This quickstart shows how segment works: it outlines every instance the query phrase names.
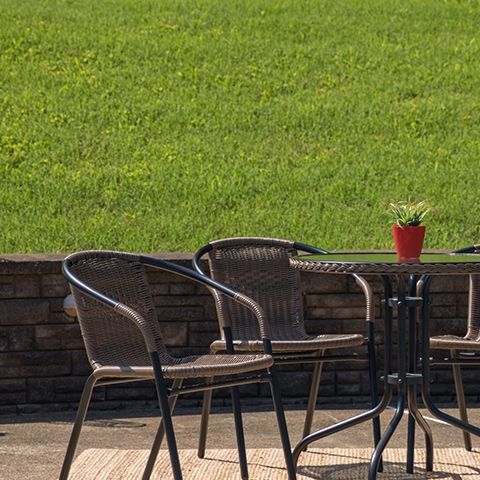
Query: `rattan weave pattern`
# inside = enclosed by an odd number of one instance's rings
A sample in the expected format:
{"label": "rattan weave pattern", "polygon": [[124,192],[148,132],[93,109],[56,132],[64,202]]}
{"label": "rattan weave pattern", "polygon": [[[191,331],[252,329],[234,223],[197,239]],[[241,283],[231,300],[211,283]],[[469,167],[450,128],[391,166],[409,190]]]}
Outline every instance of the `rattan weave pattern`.
{"label": "rattan weave pattern", "polygon": [[446,263],[432,263],[400,262],[396,263],[372,262],[352,262],[328,260],[312,260],[293,258],[290,261],[291,266],[297,269],[327,273],[339,273],[350,274],[355,273],[360,275],[369,274],[376,274],[380,275],[387,274],[413,274],[417,275],[432,274],[459,274],[480,273],[480,262],[456,263],[454,261]]}
{"label": "rattan weave pattern", "polygon": [[[82,427],[94,387],[100,385],[115,384],[150,378],[155,379],[162,419],[142,478],[149,479],[165,432],[166,436],[174,479],[182,479],[171,415],[179,394],[232,386],[232,399],[238,443],[241,471],[247,471],[247,460],[245,455],[237,385],[264,382],[270,383],[289,478],[293,479],[295,475],[286,425],[273,367],[274,359],[270,353],[269,340],[265,335],[268,329],[262,308],[242,293],[237,292],[182,266],[140,255],[111,251],[87,251],[69,255],[63,262],[63,272],[70,284],[74,297],[78,319],[87,353],[93,372],[87,379],[80,401],[75,422],[60,475],[60,480],[67,480]],[[264,349],[256,354],[211,354],[177,358],[170,355],[164,345],[160,325],[163,319],[158,317],[150,291],[145,266],[157,268],[221,291],[235,302],[252,309],[265,343]],[[164,377],[173,379],[173,386],[168,390],[164,383]],[[183,385],[184,379],[203,379],[192,385]]]}
{"label": "rattan weave pattern", "polygon": [[[453,335],[434,336],[430,340],[430,344],[431,348],[437,348],[455,350],[473,350],[480,351],[480,274],[475,274],[470,271],[469,282],[468,313],[468,326],[467,331],[464,337]],[[480,245],[476,244],[456,252],[457,253],[466,253],[476,255],[480,254]]]}
{"label": "rattan weave pattern", "polygon": [[[290,267],[289,261],[291,257],[298,254],[294,242],[288,240],[258,237],[244,237],[211,241],[212,249],[208,255],[211,277],[240,291],[254,299],[261,305],[269,320],[272,346],[274,353],[289,351],[309,351],[313,349],[323,349],[359,346],[364,343],[364,335],[357,333],[324,335],[309,335],[304,329],[303,309],[298,272]],[[252,313],[225,297],[214,293],[220,325],[231,325],[235,348],[244,351],[260,351],[262,346],[258,323]],[[222,337],[211,345],[213,352],[225,349],[225,341]]]}
{"label": "rattan weave pattern", "polygon": [[[72,285],[72,292],[74,297],[80,325],[88,357],[94,369],[105,366],[120,365],[151,366],[151,361],[141,331],[134,322],[87,295]],[[83,252],[75,257],[76,261],[71,265],[71,271],[85,283],[94,287],[104,295],[108,295],[136,311],[150,327],[152,335],[157,338],[161,338],[158,324],[155,320],[155,311],[148,290],[144,288],[147,282],[142,266],[135,257],[129,258],[123,256],[111,257],[106,255],[90,256]],[[161,358],[169,357],[161,341],[156,341]]]}
{"label": "rattan weave pattern", "polygon": [[463,337],[455,335],[444,335],[431,337],[430,342],[430,347],[432,348],[476,351],[480,351],[480,275],[470,275],[469,288],[468,319],[468,328],[466,333]]}
{"label": "rattan weave pattern", "polygon": [[[479,362],[478,355],[480,352],[480,275],[470,270],[469,281],[469,295],[468,299],[467,332],[463,337],[458,335],[449,334],[433,336],[429,338],[429,346],[431,350],[439,349],[443,350],[442,358],[439,363],[447,360],[452,362],[453,373],[460,418],[464,421],[468,422],[468,417],[461,371],[461,361],[467,359],[470,361],[476,357],[477,366]],[[454,253],[459,254],[463,254],[467,253],[477,257],[480,250],[480,245],[475,245],[462,249]],[[472,446],[471,435],[467,432],[463,432],[464,443],[466,450],[471,450]],[[437,362],[432,354],[433,359],[432,364]],[[444,354],[448,351],[447,355]]]}
{"label": "rattan weave pattern", "polygon": [[[238,355],[209,355],[178,358],[172,357],[165,348],[154,304],[150,294],[148,282],[144,268],[138,257],[122,252],[91,252],[89,257],[85,252],[75,257],[76,261],[71,265],[71,271],[85,282],[104,294],[133,309],[136,313],[136,317],[146,323],[155,343],[161,361],[163,373],[167,378],[191,378],[234,374],[266,368],[273,364],[273,359],[267,355],[251,355],[247,357]],[[121,366],[134,371],[136,367],[151,366],[151,360],[141,331],[134,322],[85,294],[77,288],[72,286],[81,328],[88,357],[94,369],[105,367]]]}
{"label": "rattan weave pattern", "polygon": [[[290,259],[302,252],[322,256],[328,254],[325,250],[301,243],[280,239],[260,237],[238,237],[213,241],[195,252],[193,263],[195,270],[206,275],[199,263],[200,258],[207,254],[211,278],[245,294],[259,304],[268,318],[272,352],[276,363],[315,363],[312,376],[309,398],[303,432],[304,437],[308,436],[311,430],[320,381],[323,361],[326,350],[344,348],[343,352],[329,352],[329,362],[355,359],[368,360],[373,403],[376,403],[375,359],[374,328],[375,312],[372,288],[362,277],[355,275],[355,281],[365,295],[365,335],[359,332],[321,333],[308,334],[305,328],[303,300],[300,284],[300,272],[290,267]],[[211,288],[215,300],[218,319],[221,327],[227,327],[232,338],[227,338],[222,331],[221,337],[210,345],[211,352],[231,351],[256,352],[261,351],[262,343],[257,321],[249,310],[240,309],[238,304]],[[205,444],[211,398],[211,392],[205,392],[199,450],[201,457],[205,452]],[[380,438],[380,421],[376,417],[373,421],[375,435]],[[365,349],[357,348],[366,345]]]}

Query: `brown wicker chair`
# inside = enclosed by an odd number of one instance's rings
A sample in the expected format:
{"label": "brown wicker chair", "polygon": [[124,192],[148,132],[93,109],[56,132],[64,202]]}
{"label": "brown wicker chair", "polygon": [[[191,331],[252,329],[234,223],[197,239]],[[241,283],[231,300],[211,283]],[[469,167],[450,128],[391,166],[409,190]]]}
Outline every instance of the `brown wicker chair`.
{"label": "brown wicker chair", "polygon": [[[472,274],[469,280],[469,291],[467,325],[467,331],[464,337],[450,334],[431,337],[429,342],[431,350],[439,349],[450,352],[450,357],[432,358],[429,364],[443,364],[447,363],[452,364],[456,393],[461,421],[468,422],[468,418],[461,372],[461,364],[480,364],[480,275]],[[465,253],[480,254],[480,245],[474,245],[457,251],[453,253]],[[463,431],[464,444],[466,449],[470,451],[472,446],[470,433]]]}
{"label": "brown wicker chair", "polygon": [[[298,271],[290,267],[289,258],[300,252],[326,255],[326,251],[308,245],[281,239],[246,237],[219,240],[209,243],[196,252],[193,261],[194,268],[200,273],[206,275],[200,264],[202,258],[207,254],[211,277],[244,293],[257,301],[263,308],[270,323],[273,353],[276,363],[298,364],[311,362],[315,364],[304,427],[303,438],[310,433],[318,392],[323,361],[330,361],[367,359],[370,363],[370,371],[372,403],[377,404],[377,396],[374,336],[374,312],[373,295],[369,284],[361,277],[354,275],[355,281],[362,289],[366,297],[366,335],[358,333],[309,335],[304,329],[303,310]],[[254,318],[247,312],[239,309],[223,295],[213,290],[220,324],[227,318],[231,319],[233,339],[235,351],[252,353],[261,349],[261,338]],[[205,449],[209,412],[212,396],[211,392],[205,392],[198,455],[203,458]],[[222,336],[211,344],[211,353],[225,351],[226,339]],[[325,349],[349,348],[349,354],[324,356]],[[368,352],[364,354],[352,354],[351,349],[365,344],[365,336],[368,344]],[[380,438],[380,424],[378,417],[374,420],[375,444]]]}
{"label": "brown wicker chair", "polygon": [[[238,385],[265,382],[270,384],[284,451],[289,479],[296,478],[281,399],[278,393],[269,338],[269,327],[261,307],[245,295],[184,267],[142,255],[108,251],[87,251],[69,255],[63,262],[63,272],[71,285],[78,317],[88,357],[93,370],[85,385],[61,473],[60,480],[67,479],[94,386],[150,379],[155,381],[162,418],[143,476],[144,480],[150,478],[164,433],[167,440],[174,478],[179,480],[182,476],[171,416],[178,395],[218,388],[231,387],[240,464],[242,478],[248,478],[248,474],[238,392]],[[247,355],[234,354],[228,318],[222,318],[222,326],[227,345],[227,353],[219,355],[206,355],[175,358],[168,354],[162,339],[153,301],[150,293],[145,267],[152,267],[185,277],[222,293],[244,308],[249,309],[256,320],[264,343],[264,350]],[[198,380],[193,384],[185,384],[183,380],[205,378],[210,380],[203,383]],[[167,388],[165,379],[174,383]]]}

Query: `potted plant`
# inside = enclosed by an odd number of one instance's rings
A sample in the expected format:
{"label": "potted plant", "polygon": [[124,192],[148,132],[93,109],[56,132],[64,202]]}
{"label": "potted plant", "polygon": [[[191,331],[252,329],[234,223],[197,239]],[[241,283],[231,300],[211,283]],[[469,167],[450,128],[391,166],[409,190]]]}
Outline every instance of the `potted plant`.
{"label": "potted plant", "polygon": [[418,260],[422,250],[425,233],[425,226],[421,225],[426,214],[433,209],[425,200],[417,203],[410,201],[406,201],[392,202],[388,204],[389,213],[394,217],[395,223],[392,227],[392,231],[394,239],[395,247],[399,260],[405,261],[408,260]]}

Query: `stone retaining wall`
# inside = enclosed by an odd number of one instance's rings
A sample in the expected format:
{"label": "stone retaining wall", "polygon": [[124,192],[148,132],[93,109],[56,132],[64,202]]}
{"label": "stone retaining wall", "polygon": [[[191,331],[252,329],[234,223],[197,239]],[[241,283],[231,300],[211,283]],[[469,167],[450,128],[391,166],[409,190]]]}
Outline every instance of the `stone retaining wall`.
{"label": "stone retaining wall", "polygon": [[[0,257],[0,414],[47,410],[66,410],[76,408],[86,378],[90,372],[77,321],[63,312],[63,299],[70,291],[61,271],[62,255],[5,255]],[[203,287],[167,273],[153,271],[148,274],[158,313],[165,321],[161,326],[171,340],[168,345],[174,355],[205,353],[218,331],[214,303],[208,291]],[[312,333],[365,331],[363,294],[348,276],[302,272],[301,276],[305,307],[306,329]],[[318,403],[331,404],[363,403],[369,400],[369,386],[366,362],[349,362],[324,365]],[[432,283],[432,324],[435,332],[450,331],[463,334],[467,309],[468,279],[463,276],[435,277]],[[142,382],[137,384],[103,387],[94,392],[92,408],[116,408],[137,403],[147,404],[156,402],[155,391],[152,382]],[[295,367],[284,366],[280,373],[283,397],[287,403],[306,402],[312,366]],[[449,369],[434,370],[432,390],[442,402],[454,401],[452,374]],[[381,370],[383,328],[381,299],[382,285],[379,277],[368,277],[376,294],[376,341],[379,347],[379,370]],[[480,388],[473,370],[465,370],[465,387],[469,403],[479,402]],[[256,386],[242,389],[245,401],[257,404],[270,401],[266,391]],[[155,254],[156,257],[190,266],[192,255],[187,253]],[[218,392],[214,400],[219,406],[229,402],[228,392]],[[200,404],[200,396],[190,396],[182,401],[190,406]]]}

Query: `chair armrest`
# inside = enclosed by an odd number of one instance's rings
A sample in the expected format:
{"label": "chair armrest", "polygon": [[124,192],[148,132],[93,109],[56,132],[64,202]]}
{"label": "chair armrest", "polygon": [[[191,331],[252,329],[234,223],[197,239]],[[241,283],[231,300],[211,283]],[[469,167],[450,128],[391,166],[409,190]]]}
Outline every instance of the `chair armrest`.
{"label": "chair armrest", "polygon": [[358,286],[359,285],[363,292],[365,296],[366,306],[366,321],[368,322],[375,323],[375,315],[374,298],[372,289],[369,283],[362,277],[356,274],[352,274],[352,276],[355,280]]}
{"label": "chair armrest", "polygon": [[200,267],[200,262],[202,257],[207,253],[213,249],[213,247],[211,244],[207,244],[196,252],[195,253],[192,262],[193,267],[195,271],[202,275],[207,276],[206,272]]}
{"label": "chair armrest", "polygon": [[480,244],[476,244],[464,248],[453,251],[453,253],[480,253]]}

